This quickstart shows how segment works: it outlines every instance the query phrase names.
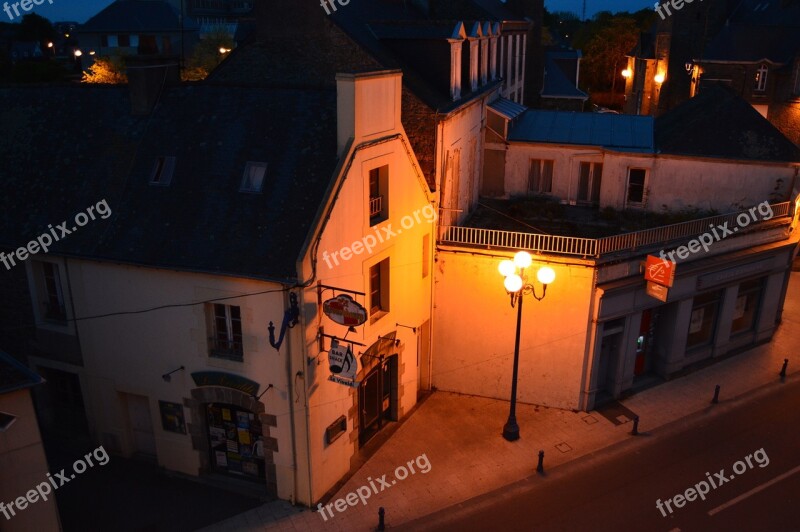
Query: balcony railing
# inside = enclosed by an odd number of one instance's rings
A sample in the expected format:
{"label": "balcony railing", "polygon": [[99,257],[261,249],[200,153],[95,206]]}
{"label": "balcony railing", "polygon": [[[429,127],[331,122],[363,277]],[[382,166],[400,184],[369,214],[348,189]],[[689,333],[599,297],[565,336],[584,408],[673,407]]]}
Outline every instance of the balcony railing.
{"label": "balcony railing", "polygon": [[376,197],[371,197],[369,201],[370,217],[374,217],[379,215],[382,211],[382,202],[383,196],[378,196]]}
{"label": "balcony railing", "polygon": [[209,347],[209,355],[215,357],[239,361],[243,360],[243,349],[241,341],[238,341],[208,337]]}
{"label": "balcony railing", "polygon": [[[497,230],[454,226],[442,226],[441,244],[471,245],[489,248],[523,250],[595,258],[618,252],[634,251],[654,245],[666,246],[673,242],[698,236],[711,230],[711,226],[723,226],[727,222],[729,230],[738,227],[737,216],[744,214],[751,220],[747,227],[762,224],[764,220],[753,221],[748,210],[736,212],[639,231],[595,239]],[[790,216],[790,202],[771,204],[773,215],[771,220]]]}

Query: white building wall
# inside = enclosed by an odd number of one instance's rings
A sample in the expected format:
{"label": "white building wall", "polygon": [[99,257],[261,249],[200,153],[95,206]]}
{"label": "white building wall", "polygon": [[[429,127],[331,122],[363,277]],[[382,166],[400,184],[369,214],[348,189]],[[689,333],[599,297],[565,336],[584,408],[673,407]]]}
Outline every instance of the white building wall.
{"label": "white building wall", "polygon": [[[437,389],[507,400],[510,396],[517,310],[512,308],[497,266],[504,257],[441,251],[437,253],[433,341],[434,352],[432,382]],[[548,263],[556,272],[556,280],[548,287],[546,296],[541,302],[526,294],[523,306],[518,386],[518,400],[522,402],[578,410],[590,327],[590,306],[592,298],[593,270],[585,265]],[[533,280],[539,265],[535,259],[527,274]],[[541,295],[541,284],[537,282],[537,295]]]}

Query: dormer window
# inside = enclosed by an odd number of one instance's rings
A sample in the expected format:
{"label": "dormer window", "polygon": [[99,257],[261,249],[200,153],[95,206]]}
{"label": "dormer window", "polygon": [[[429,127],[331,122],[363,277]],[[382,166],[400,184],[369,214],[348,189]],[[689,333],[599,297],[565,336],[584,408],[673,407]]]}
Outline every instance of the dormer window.
{"label": "dormer window", "polygon": [[768,68],[766,64],[761,64],[759,68],[756,72],[754,90],[757,92],[765,92],[766,88],[767,79],[768,73]]}
{"label": "dormer window", "polygon": [[164,157],[159,157],[156,161],[151,176],[150,181],[150,185],[167,186],[171,183],[175,166],[176,157],[166,156]]}
{"label": "dormer window", "polygon": [[266,163],[256,162],[248,162],[245,169],[241,186],[240,192],[261,193],[267,165]]}

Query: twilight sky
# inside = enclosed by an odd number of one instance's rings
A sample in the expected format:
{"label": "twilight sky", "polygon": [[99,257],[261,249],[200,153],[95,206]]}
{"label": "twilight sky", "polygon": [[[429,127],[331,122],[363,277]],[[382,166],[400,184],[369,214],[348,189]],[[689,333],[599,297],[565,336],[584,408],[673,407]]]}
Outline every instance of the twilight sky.
{"label": "twilight sky", "polygon": [[[112,0],[47,0],[42,5],[32,7],[34,12],[53,21],[75,21],[82,23],[112,2]],[[602,10],[617,11],[627,11],[634,12],[646,7],[653,10],[653,1],[649,0],[587,0],[587,16],[591,17],[595,13]],[[570,11],[580,15],[582,8],[583,0],[545,0],[545,5],[549,11]],[[6,15],[0,10],[0,20],[11,21],[6,19]]]}

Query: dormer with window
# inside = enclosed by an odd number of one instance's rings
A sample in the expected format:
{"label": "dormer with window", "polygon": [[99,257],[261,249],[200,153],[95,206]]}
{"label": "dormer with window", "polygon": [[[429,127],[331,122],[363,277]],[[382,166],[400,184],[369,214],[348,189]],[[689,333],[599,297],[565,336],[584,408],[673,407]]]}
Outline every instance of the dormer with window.
{"label": "dormer with window", "polygon": [[377,168],[374,168],[369,171],[369,197],[368,204],[369,220],[370,226],[376,225],[388,219],[389,215],[389,165],[384,165]]}
{"label": "dormer with window", "polygon": [[753,89],[755,93],[762,93],[766,92],[767,85],[767,81],[769,70],[766,63],[762,63],[756,71],[754,83],[754,89]]}
{"label": "dormer with window", "polygon": [[500,24],[496,22],[492,26],[490,41],[489,64],[490,62],[490,78],[492,82],[498,79],[498,56],[500,33]]}
{"label": "dormer with window", "polygon": [[240,188],[240,192],[253,193],[261,193],[267,166],[267,164],[262,162],[248,162],[246,165]]}

